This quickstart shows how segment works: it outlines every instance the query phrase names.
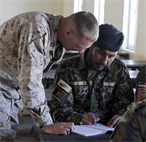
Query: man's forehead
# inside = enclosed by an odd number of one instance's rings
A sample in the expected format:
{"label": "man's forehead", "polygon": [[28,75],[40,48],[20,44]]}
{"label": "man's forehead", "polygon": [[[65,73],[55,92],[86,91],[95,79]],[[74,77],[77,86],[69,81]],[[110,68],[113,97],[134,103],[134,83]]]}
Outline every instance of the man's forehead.
{"label": "man's forehead", "polygon": [[96,46],[95,48],[99,51],[101,51],[105,53],[107,53],[111,55],[115,55],[118,51],[114,52],[104,49],[100,48]]}

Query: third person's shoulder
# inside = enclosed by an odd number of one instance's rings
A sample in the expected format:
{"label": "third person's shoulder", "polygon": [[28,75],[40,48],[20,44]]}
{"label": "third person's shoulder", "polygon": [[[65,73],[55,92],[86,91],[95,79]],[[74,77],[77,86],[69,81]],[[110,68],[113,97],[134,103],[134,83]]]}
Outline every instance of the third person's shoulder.
{"label": "third person's shoulder", "polygon": [[131,112],[135,112],[136,110],[140,108],[144,108],[146,111],[146,97],[145,97],[141,98],[141,99],[130,104],[127,109],[128,110]]}

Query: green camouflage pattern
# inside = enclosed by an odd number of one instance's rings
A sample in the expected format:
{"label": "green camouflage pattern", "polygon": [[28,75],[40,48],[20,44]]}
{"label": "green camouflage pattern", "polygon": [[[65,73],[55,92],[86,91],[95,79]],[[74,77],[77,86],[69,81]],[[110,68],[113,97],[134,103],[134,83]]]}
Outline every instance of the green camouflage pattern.
{"label": "green camouflage pattern", "polygon": [[73,89],[68,93],[61,101],[57,99],[52,94],[51,105],[51,112],[54,122],[68,121],[72,121],[76,124],[80,124],[79,123],[81,119],[86,113],[91,112],[96,113],[96,116],[100,117],[100,123],[106,123],[110,120],[112,116],[116,114],[121,116],[125,112],[127,107],[130,103],[134,101],[134,96],[131,79],[130,79],[128,70],[124,64],[120,59],[116,59],[112,62],[110,66],[102,71],[98,72],[94,84],[92,80],[92,74],[89,73],[84,60],[84,53],[81,54],[73,57],[61,63],[58,68],[55,75],[54,88],[58,87],[57,84],[61,78],[63,80]]}
{"label": "green camouflage pattern", "polygon": [[[143,65],[139,70],[139,72],[136,79],[136,95],[137,97],[136,96],[137,100],[144,96],[146,96],[146,65]],[[145,87],[143,86],[144,87],[138,85],[145,85]]]}
{"label": "green camouflage pattern", "polygon": [[127,110],[122,117],[119,122],[116,128],[111,137],[111,138],[110,142],[121,141],[134,141],[134,142],[138,141],[138,142],[142,141],[146,141],[146,97],[142,97],[139,101],[134,102],[130,105],[128,106]]}

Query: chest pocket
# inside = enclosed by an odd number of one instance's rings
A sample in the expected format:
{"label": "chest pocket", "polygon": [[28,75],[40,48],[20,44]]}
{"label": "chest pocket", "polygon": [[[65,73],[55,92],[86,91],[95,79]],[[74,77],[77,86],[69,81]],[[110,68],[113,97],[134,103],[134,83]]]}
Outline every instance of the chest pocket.
{"label": "chest pocket", "polygon": [[103,85],[105,90],[104,91],[108,93],[112,93],[115,85],[115,82],[103,82]]}
{"label": "chest pocket", "polygon": [[72,88],[72,89],[74,96],[82,96],[86,94],[88,94],[88,86],[86,81],[79,81],[75,82],[71,82]]}

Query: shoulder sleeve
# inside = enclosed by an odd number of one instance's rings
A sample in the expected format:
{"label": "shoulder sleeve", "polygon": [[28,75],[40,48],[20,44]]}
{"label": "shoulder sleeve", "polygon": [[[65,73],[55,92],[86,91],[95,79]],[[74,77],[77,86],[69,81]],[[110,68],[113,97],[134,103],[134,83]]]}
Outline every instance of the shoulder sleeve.
{"label": "shoulder sleeve", "polygon": [[112,141],[141,141],[146,140],[145,134],[146,130],[146,120],[145,122],[146,116],[142,115],[144,114],[141,115],[142,110],[141,109],[139,110],[135,113],[133,112],[132,114],[131,112],[127,110],[122,117],[119,122],[115,129],[115,130],[111,136]]}
{"label": "shoulder sleeve", "polygon": [[146,106],[146,97],[145,97],[141,98],[141,99],[130,104],[127,109],[129,111],[132,113],[134,112],[138,109]]}
{"label": "shoulder sleeve", "polygon": [[72,92],[72,85],[70,83],[70,77],[72,76],[70,70],[70,66],[69,68],[70,61],[63,61],[59,66],[56,72],[54,84],[54,89],[52,93],[51,106],[51,113],[52,117],[55,122],[74,122],[75,124],[79,124],[80,120],[84,115],[82,114],[77,113],[73,108],[74,104],[74,96]]}
{"label": "shoulder sleeve", "polygon": [[117,115],[121,115],[126,111],[127,107],[130,103],[134,101],[134,97],[133,86],[132,80],[130,78],[128,70],[125,66],[125,65],[120,62],[119,63],[117,66],[117,68],[119,68],[117,72],[116,73],[116,77],[114,78],[117,78],[115,86],[114,97],[114,105],[115,111]]}
{"label": "shoulder sleeve", "polygon": [[19,52],[18,59],[19,57],[18,70],[18,80],[23,102],[25,108],[29,109],[31,114],[38,125],[44,125],[51,124],[52,122],[51,116],[49,114],[49,109],[46,105],[46,100],[44,88],[42,82],[43,68],[44,64],[45,52],[45,45],[48,39],[48,37],[46,37],[46,33],[43,27],[43,26],[38,23],[34,22],[29,22],[31,23],[24,23],[20,30],[19,47]]}

